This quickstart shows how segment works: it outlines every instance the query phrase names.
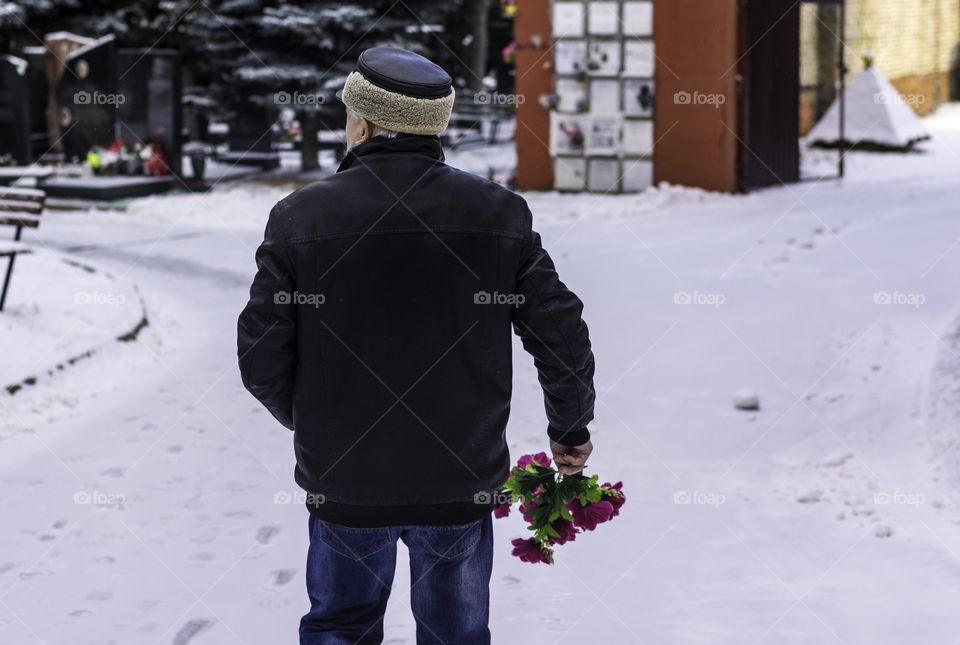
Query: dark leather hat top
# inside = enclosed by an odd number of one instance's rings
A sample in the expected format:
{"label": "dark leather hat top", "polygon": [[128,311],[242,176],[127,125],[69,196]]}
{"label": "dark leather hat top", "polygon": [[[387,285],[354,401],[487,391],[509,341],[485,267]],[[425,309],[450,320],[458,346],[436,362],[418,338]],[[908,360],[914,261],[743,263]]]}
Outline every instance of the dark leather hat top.
{"label": "dark leather hat top", "polygon": [[439,98],[447,95],[451,92],[452,81],[449,75],[439,66],[427,59],[411,51],[388,47],[375,47],[363,51],[359,57],[357,65],[358,71],[373,84],[387,90],[418,98]]}

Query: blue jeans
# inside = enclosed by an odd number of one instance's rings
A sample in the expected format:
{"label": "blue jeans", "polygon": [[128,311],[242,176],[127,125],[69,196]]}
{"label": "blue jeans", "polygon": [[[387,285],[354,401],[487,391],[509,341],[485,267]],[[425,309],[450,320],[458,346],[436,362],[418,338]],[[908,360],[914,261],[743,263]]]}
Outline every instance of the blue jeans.
{"label": "blue jeans", "polygon": [[488,517],[466,525],[450,526],[397,526],[386,528],[347,528],[309,517],[310,543],[307,565],[307,588],[312,607],[300,622],[300,645],[355,645],[378,644],[383,640],[383,619],[395,571],[398,538],[402,540],[409,549],[411,572],[410,603],[416,623],[417,645],[488,645],[490,641],[489,624],[489,583],[492,567],[492,518]]}

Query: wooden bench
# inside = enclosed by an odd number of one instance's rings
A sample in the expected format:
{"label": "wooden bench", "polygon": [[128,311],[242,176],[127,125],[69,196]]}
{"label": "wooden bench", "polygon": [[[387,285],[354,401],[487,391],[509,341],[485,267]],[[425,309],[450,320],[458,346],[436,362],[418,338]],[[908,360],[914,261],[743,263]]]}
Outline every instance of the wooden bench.
{"label": "wooden bench", "polygon": [[0,226],[9,226],[15,228],[13,240],[0,242],[0,258],[7,258],[8,263],[0,293],[0,312],[3,309],[10,283],[14,263],[18,255],[30,253],[30,248],[20,241],[23,228],[38,228],[46,196],[43,191],[33,189],[6,187],[0,187]]}

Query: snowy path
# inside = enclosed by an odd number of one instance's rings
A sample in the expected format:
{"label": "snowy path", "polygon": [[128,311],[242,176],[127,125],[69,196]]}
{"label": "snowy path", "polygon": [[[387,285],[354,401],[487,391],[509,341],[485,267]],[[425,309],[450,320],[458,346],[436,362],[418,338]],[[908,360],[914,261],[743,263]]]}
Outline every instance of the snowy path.
{"label": "snowy path", "polygon": [[[957,204],[960,114],[929,119],[934,154],[901,158],[852,156],[849,181],[796,185],[742,198],[668,189],[633,197],[531,195],[530,203],[565,279],[585,299],[599,366],[595,470],[626,483],[628,503],[617,522],[558,551],[558,566],[537,568],[512,560],[507,543],[521,530],[516,516],[498,523],[493,595],[493,642],[558,643],[955,643],[960,622],[960,513],[957,406],[960,222]],[[0,413],[17,430],[0,436],[0,644],[256,644],[295,643],[295,628],[306,601],[302,580],[306,541],[306,514],[294,496],[290,437],[241,388],[234,362],[234,323],[243,302],[263,219],[281,190],[236,188],[226,193],[142,200],[127,213],[52,213],[40,232],[47,243],[61,247],[92,243],[109,231],[110,247],[74,254],[138,285],[151,319],[139,342],[120,345],[21,396],[4,398]],[[514,411],[509,432],[514,454],[546,448],[540,397],[530,361],[518,351]],[[414,643],[401,565],[386,622],[387,643]],[[755,413],[734,411],[730,397],[743,385],[758,389],[763,409]],[[894,304],[875,304],[885,291]]]}

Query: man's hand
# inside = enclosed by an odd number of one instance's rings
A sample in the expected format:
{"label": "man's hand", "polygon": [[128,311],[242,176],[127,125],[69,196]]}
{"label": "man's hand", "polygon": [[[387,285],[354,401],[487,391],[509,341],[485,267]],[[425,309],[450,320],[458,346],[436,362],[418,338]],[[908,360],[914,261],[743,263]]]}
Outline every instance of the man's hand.
{"label": "man's hand", "polygon": [[551,441],[550,447],[558,470],[565,475],[569,475],[578,473],[582,471],[593,449],[592,442],[588,440],[586,443],[576,446],[569,446]]}

